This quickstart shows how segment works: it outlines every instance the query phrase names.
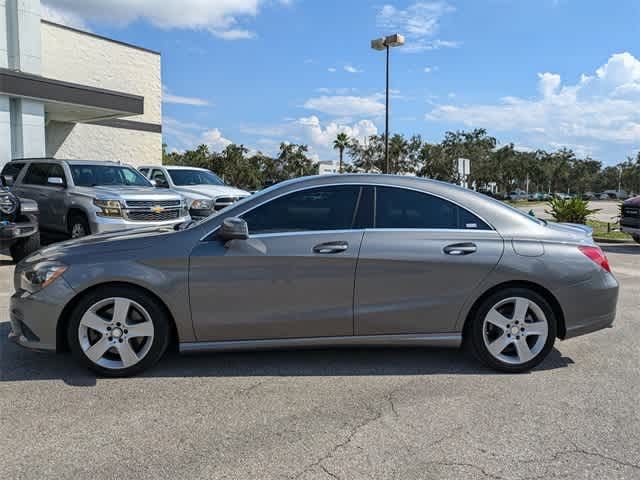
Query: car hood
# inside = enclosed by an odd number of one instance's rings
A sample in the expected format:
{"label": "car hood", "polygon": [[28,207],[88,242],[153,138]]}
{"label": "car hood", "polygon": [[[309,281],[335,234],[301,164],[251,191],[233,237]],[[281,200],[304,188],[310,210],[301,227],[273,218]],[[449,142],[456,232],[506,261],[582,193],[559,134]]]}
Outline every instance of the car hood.
{"label": "car hood", "polygon": [[249,192],[233,187],[227,186],[205,185],[190,185],[188,186],[176,186],[175,190],[182,193],[188,194],[190,193],[204,195],[208,197],[213,198],[224,196],[235,197],[241,197],[250,196]]}
{"label": "car hood", "polygon": [[152,187],[128,186],[98,186],[94,187],[74,187],[77,193],[96,198],[101,199],[138,200],[173,200],[181,198],[179,194],[169,190]]}

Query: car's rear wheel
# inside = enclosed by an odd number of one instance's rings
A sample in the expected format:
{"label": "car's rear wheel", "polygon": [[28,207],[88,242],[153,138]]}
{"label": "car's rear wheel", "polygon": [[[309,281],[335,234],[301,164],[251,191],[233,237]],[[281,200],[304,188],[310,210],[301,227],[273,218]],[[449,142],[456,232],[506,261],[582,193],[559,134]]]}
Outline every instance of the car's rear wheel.
{"label": "car's rear wheel", "polygon": [[69,224],[68,228],[69,234],[72,239],[79,238],[92,234],[91,233],[90,227],[86,216],[82,214],[76,213],[71,216],[69,220]]}
{"label": "car's rear wheel", "polygon": [[72,312],[67,331],[67,337],[70,348],[75,357],[82,363],[102,376],[118,377],[131,376],[152,366],[162,357],[168,345],[170,332],[167,315],[161,305],[153,298],[142,291],[130,288],[118,287],[106,287],[90,293],[80,300]]}
{"label": "car's rear wheel", "polygon": [[486,298],[475,312],[467,331],[472,349],[478,359],[490,367],[502,371],[515,373],[528,371],[542,362],[552,349],[555,341],[557,329],[557,320],[551,307],[544,297],[531,290],[522,288],[507,288]]}

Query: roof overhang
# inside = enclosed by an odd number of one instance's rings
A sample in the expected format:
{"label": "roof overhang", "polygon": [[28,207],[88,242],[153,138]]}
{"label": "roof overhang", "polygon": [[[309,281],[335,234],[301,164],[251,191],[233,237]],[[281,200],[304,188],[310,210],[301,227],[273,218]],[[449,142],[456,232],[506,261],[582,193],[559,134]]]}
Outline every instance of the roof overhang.
{"label": "roof overhang", "polygon": [[43,101],[48,119],[53,120],[71,122],[87,122],[101,119],[144,114],[144,97],[121,92],[97,88],[85,85],[77,84],[11,70],[0,68],[0,94]]}

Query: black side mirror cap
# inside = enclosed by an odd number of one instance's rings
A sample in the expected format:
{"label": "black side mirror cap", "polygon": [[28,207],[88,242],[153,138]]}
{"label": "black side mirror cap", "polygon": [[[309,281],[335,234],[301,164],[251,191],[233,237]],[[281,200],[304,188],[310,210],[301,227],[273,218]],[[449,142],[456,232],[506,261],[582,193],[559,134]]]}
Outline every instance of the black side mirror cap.
{"label": "black side mirror cap", "polygon": [[225,241],[236,240],[245,240],[249,239],[249,232],[247,223],[242,219],[235,217],[231,217],[223,220],[222,225],[218,234],[218,237]]}

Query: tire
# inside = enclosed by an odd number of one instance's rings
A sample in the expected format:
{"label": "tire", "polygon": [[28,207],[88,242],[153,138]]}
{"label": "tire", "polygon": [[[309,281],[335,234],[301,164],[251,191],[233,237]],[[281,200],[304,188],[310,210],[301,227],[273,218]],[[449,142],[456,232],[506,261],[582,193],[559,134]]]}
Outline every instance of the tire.
{"label": "tire", "polygon": [[80,213],[74,213],[69,217],[68,233],[72,239],[77,238],[81,238],[91,234],[90,226],[87,219],[85,215]]}
{"label": "tire", "polygon": [[553,310],[545,298],[533,291],[525,288],[507,288],[489,296],[478,307],[470,320],[465,333],[467,342],[475,356],[488,367],[502,372],[515,373],[527,372],[542,362],[553,348],[557,332],[557,320]]}
{"label": "tire", "polygon": [[40,240],[40,232],[38,231],[30,236],[26,238],[20,240],[10,247],[10,253],[13,260],[16,263],[39,249],[41,245]]}
{"label": "tire", "polygon": [[633,234],[632,237],[635,242],[640,244],[640,235],[638,234]]}
{"label": "tire", "polygon": [[110,377],[126,377],[135,375],[155,365],[166,351],[170,338],[169,319],[165,310],[159,302],[143,291],[135,288],[120,286],[109,286],[89,292],[82,297],[71,313],[66,332],[69,347],[76,360],[101,376]]}

